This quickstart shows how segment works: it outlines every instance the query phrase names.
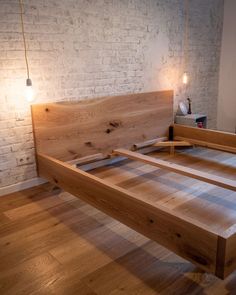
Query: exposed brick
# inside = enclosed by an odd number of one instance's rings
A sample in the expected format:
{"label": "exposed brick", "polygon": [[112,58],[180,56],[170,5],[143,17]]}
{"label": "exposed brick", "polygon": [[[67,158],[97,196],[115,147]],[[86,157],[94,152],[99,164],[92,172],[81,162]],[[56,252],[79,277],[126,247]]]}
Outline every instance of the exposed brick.
{"label": "exposed brick", "polygon": [[[207,113],[210,127],[216,127],[216,114],[221,36],[223,13],[223,0],[190,0],[190,11],[189,64],[187,69],[190,75],[190,83],[186,91],[183,87],[181,81],[183,70],[184,0],[110,0],[83,1],[79,0],[25,0],[25,27],[30,68],[37,103],[64,100],[72,100],[100,96],[166,89],[175,89],[175,110],[179,101],[190,94],[193,104],[193,111]],[[24,101],[24,87],[26,76],[18,0],[1,0],[0,15],[0,187],[16,183],[36,176],[36,169],[34,159],[34,148],[29,105]],[[20,156],[29,157],[28,164],[20,162]]]}

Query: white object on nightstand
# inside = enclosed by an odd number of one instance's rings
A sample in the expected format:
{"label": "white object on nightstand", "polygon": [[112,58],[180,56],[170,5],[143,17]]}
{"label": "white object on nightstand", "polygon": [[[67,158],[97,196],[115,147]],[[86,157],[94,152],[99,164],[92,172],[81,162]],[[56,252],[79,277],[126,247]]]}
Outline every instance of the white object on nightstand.
{"label": "white object on nightstand", "polygon": [[179,102],[177,113],[177,115],[182,116],[188,115],[187,114],[188,112],[187,107],[185,103],[181,101],[182,102]]}

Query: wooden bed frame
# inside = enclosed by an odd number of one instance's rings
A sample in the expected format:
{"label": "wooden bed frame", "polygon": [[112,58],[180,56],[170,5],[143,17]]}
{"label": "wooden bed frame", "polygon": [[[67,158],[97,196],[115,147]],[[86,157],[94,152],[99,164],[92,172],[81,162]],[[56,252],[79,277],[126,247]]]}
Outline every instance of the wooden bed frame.
{"label": "wooden bed frame", "polygon": [[[145,193],[141,199],[137,198],[136,194],[91,174],[89,170],[104,166],[127,158],[145,163],[230,190],[236,192],[236,180],[215,175],[149,156],[144,154],[158,149],[158,142],[180,140],[192,144],[229,152],[236,153],[236,135],[222,132],[200,129],[173,124],[173,91],[155,92],[111,97],[64,103],[50,103],[32,105],[33,126],[37,158],[38,174],[51,182],[95,207],[140,233],[155,241],[208,272],[212,272],[218,277],[223,279],[236,269],[236,224],[223,231],[214,230],[206,224],[160,205],[153,205],[145,201]],[[86,169],[79,169],[78,165],[83,165]]]}

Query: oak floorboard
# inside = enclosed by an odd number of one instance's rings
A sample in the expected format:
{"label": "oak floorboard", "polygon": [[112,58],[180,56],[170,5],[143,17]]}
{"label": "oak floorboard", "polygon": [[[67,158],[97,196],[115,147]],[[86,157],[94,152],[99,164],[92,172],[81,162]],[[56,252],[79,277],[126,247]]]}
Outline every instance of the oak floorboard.
{"label": "oak floorboard", "polygon": [[2,271],[2,267],[0,274],[0,294],[13,294],[18,292],[25,283],[26,285],[29,280],[34,280],[38,277],[44,274],[49,272],[53,269],[57,268],[59,266],[59,262],[53,257],[48,253],[44,253],[24,262],[10,268],[8,270]]}
{"label": "oak floorboard", "polygon": [[[131,252],[114,261],[81,280],[91,287],[89,288],[96,290],[98,295],[119,294],[161,294],[170,285],[180,278],[182,278],[184,273],[188,271],[193,271],[195,267],[171,253],[162,247],[156,247],[155,243],[149,242],[141,248],[138,248]],[[191,281],[195,288],[199,290],[199,286]],[[185,294],[183,289],[177,294]]]}
{"label": "oak floorboard", "polygon": [[[223,281],[211,274],[205,273],[189,262],[179,257],[170,251],[134,231],[69,194],[58,190],[52,190],[51,186],[47,184],[0,198],[0,294],[7,295],[118,295],[147,295],[192,294],[217,295],[236,294],[236,271]],[[150,203],[156,202],[195,218],[200,218],[204,222],[203,212],[209,212],[205,220],[212,228],[223,229],[235,222],[236,201],[234,192],[230,192],[190,179],[136,162],[128,161],[110,167],[100,168],[90,172],[136,193],[142,198],[143,192],[147,193]],[[235,157],[225,153],[213,152],[199,148],[184,151],[178,150],[175,156],[171,157],[165,152],[158,153],[154,156],[202,169],[209,172],[214,171],[220,175],[232,175],[235,163]],[[162,192],[158,197],[154,197],[155,186],[158,182]],[[202,160],[205,156],[209,161],[205,167]],[[221,221],[215,219],[216,213]],[[221,163],[215,163],[215,159]]]}
{"label": "oak floorboard", "polygon": [[4,214],[0,213],[0,224],[1,226],[5,226],[10,222],[9,218],[7,218]]}
{"label": "oak floorboard", "polygon": [[15,209],[27,204],[31,204],[33,200],[34,201],[38,201],[47,197],[46,194],[42,194],[42,191],[48,192],[48,191],[52,190],[52,185],[48,183],[45,184],[41,186],[38,186],[34,187],[29,190],[28,189],[6,195],[2,199],[0,196],[0,212],[2,212]]}
{"label": "oak floorboard", "polygon": [[18,220],[29,215],[35,214],[37,213],[62,204],[64,201],[54,196],[48,196],[48,197],[39,201],[30,203],[19,207],[17,208],[11,209],[4,212],[4,215],[8,217],[9,219],[14,220]]}
{"label": "oak floorboard", "polygon": [[43,221],[47,220],[47,218],[59,217],[59,216],[63,215],[67,216],[67,212],[68,214],[72,214],[68,212],[70,211],[74,208],[72,204],[67,202],[66,202],[54,207],[50,208],[46,210],[43,210],[35,214],[25,215],[25,217],[21,218],[20,221],[18,219],[14,220],[10,220],[10,219],[3,215],[6,221],[6,219],[11,222],[3,224],[0,225],[0,237],[9,236],[7,235],[13,234],[13,236],[16,232],[20,232],[22,230],[26,230],[32,226],[34,226],[39,223]]}

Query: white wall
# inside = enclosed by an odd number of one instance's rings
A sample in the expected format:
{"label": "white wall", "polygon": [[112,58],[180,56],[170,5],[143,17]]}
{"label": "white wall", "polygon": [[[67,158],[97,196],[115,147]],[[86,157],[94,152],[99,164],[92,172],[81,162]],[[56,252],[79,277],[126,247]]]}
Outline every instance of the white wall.
{"label": "white wall", "polygon": [[230,132],[236,132],[236,0],[225,0],[224,23],[223,28],[222,49],[221,53],[220,72],[219,90],[218,109],[217,129]]}
{"label": "white wall", "polygon": [[[189,46],[189,64],[187,69],[183,69],[184,4],[184,0],[49,0],[25,0],[25,27],[31,76],[36,97],[36,103],[69,100],[77,100],[83,98],[167,89],[175,89],[175,109],[179,100],[186,97],[182,82],[183,70],[189,71],[190,80],[188,92],[193,102],[193,112],[207,113],[209,127],[216,127],[220,49],[223,18],[223,0],[190,0]],[[6,193],[6,187],[36,178],[36,174],[30,108],[24,97],[26,73],[20,22],[19,5],[18,0],[0,0],[0,186]]]}

